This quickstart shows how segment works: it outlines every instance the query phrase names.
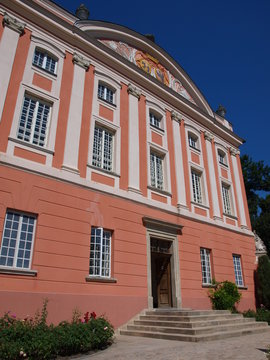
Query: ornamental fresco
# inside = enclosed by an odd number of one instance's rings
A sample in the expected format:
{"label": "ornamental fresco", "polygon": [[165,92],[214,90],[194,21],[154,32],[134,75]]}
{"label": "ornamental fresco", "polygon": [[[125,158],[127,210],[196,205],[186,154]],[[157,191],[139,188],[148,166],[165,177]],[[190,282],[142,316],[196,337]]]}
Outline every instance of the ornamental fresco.
{"label": "ornamental fresco", "polygon": [[104,40],[99,40],[105,45],[113,50],[143,70],[147,73],[154,77],[162,83],[171,88],[185,98],[191,102],[195,104],[195,102],[179,80],[174,77],[165,67],[160,64],[159,60],[155,58],[149,54],[137,49],[132,47],[125,43],[112,40]]}

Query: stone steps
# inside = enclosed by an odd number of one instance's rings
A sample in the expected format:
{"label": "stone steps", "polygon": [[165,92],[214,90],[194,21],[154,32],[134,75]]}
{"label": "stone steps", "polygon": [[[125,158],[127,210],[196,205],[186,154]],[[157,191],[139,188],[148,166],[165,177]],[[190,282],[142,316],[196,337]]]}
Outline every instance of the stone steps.
{"label": "stone steps", "polygon": [[232,314],[228,311],[196,310],[167,310],[159,309],[157,310],[147,310],[144,314],[139,316],[120,330],[120,334],[125,335],[147,337],[162,339],[184,341],[195,341],[193,342],[212,340],[263,332],[269,331],[268,323],[262,322],[255,322],[255,319],[245,318],[240,314]]}

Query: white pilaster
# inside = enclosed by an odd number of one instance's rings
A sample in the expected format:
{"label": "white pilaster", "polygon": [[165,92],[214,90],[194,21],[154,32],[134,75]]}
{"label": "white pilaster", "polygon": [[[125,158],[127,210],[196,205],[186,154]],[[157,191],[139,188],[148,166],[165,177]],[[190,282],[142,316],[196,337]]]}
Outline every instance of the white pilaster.
{"label": "white pilaster", "polygon": [[141,91],[131,84],[129,84],[127,89],[129,96],[129,166],[129,172],[128,189],[131,191],[140,192],[140,164],[139,159],[140,161],[139,152],[139,117],[138,102],[141,95]]}
{"label": "white pilaster", "polygon": [[206,132],[205,131],[204,135],[206,142],[206,147],[208,163],[209,170],[210,184],[211,188],[210,191],[212,192],[213,212],[214,219],[221,219],[221,210],[219,207],[218,195],[217,188],[215,172],[214,167],[214,162],[212,148],[212,141],[213,137],[210,133]]}
{"label": "white pilaster", "polygon": [[243,195],[241,187],[240,176],[237,163],[236,155],[238,155],[239,151],[232,148],[230,148],[230,150],[232,161],[232,165],[233,169],[232,170],[234,173],[235,182],[236,190],[236,194],[238,202],[239,211],[240,223],[241,227],[247,228],[247,222],[245,214],[245,207],[243,199]]}
{"label": "white pilaster", "polygon": [[1,77],[0,86],[0,121],[1,121],[3,109],[5,103],[7,91],[13,65],[19,37],[24,31],[25,24],[20,22],[14,18],[5,13],[3,20],[4,30],[0,44],[0,79]]}
{"label": "white pilaster", "polygon": [[83,105],[84,84],[85,80],[85,70],[89,69],[90,62],[77,54],[73,54],[74,71],[69,112],[65,145],[63,169],[73,172],[78,173],[78,162],[79,146],[80,136]]}
{"label": "white pilaster", "polygon": [[179,126],[182,120],[180,114],[172,110],[171,115],[173,131],[174,146],[175,160],[176,179],[177,191],[177,205],[181,210],[181,208],[188,209],[187,205],[186,196],[185,182],[184,175],[184,170],[182,152],[182,147],[180,133],[180,128]]}

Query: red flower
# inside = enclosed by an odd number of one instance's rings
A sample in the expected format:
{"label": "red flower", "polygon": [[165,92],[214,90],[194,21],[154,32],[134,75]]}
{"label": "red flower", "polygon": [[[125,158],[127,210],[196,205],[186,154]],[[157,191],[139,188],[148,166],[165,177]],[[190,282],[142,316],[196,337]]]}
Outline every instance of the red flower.
{"label": "red flower", "polygon": [[87,312],[84,314],[84,318],[86,324],[89,320],[89,312]]}
{"label": "red flower", "polygon": [[94,319],[95,319],[97,315],[96,314],[95,312],[91,312],[91,318]]}

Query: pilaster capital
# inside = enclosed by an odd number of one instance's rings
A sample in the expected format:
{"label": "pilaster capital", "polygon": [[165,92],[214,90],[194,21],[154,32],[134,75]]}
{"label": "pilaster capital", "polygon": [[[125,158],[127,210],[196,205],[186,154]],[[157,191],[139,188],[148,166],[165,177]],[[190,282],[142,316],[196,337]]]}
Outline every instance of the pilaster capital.
{"label": "pilaster capital", "polygon": [[211,142],[212,141],[214,137],[210,132],[206,131],[205,130],[204,135],[205,140],[207,140]]}
{"label": "pilaster capital", "polygon": [[130,94],[138,98],[139,100],[141,95],[141,90],[140,90],[133,85],[132,84],[128,84],[128,86],[127,90],[128,94]]}
{"label": "pilaster capital", "polygon": [[19,33],[20,35],[24,33],[24,29],[26,25],[26,24],[17,20],[16,18],[12,17],[6,13],[4,13],[3,22],[3,26],[6,26],[15,31]]}
{"label": "pilaster capital", "polygon": [[171,113],[171,119],[179,123],[180,124],[182,120],[182,118],[180,114],[174,110],[172,110]]}
{"label": "pilaster capital", "polygon": [[230,154],[234,156],[239,155],[240,155],[240,151],[237,149],[231,147],[230,150]]}
{"label": "pilaster capital", "polygon": [[72,58],[73,63],[81,67],[86,70],[88,70],[90,65],[90,61],[85,58],[82,56],[76,53],[73,54],[73,60]]}

